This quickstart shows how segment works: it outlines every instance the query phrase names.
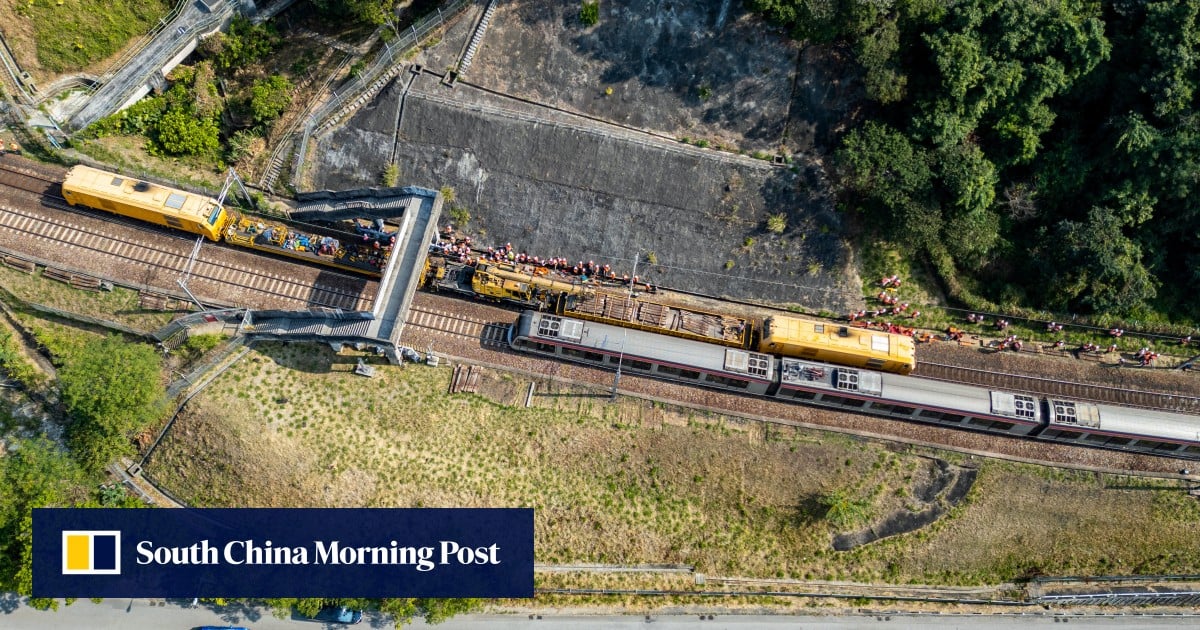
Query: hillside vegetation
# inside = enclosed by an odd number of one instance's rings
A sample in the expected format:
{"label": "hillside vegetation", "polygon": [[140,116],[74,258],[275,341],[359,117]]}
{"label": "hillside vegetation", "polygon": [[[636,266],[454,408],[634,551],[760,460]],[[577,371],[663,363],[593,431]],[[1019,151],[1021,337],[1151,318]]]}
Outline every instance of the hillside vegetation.
{"label": "hillside vegetation", "polygon": [[801,39],[849,47],[860,65],[867,95],[876,104],[844,138],[835,163],[846,209],[860,213],[880,238],[904,244],[910,253],[930,258],[954,294],[974,308],[1023,305],[1063,311],[1119,314],[1144,319],[1180,318],[1200,307],[1200,295],[1189,288],[1200,280],[1200,179],[1200,120],[1196,115],[1200,0],[1025,0],[1020,2],[916,0],[749,0],[751,6]]}

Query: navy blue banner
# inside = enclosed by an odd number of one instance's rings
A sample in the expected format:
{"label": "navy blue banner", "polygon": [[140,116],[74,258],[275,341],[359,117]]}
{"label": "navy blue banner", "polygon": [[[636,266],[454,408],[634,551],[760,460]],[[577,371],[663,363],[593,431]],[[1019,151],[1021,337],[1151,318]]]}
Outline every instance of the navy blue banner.
{"label": "navy blue banner", "polygon": [[533,509],[38,509],[33,510],[33,596],[38,597],[324,597],[328,598],[437,597],[533,597]]}

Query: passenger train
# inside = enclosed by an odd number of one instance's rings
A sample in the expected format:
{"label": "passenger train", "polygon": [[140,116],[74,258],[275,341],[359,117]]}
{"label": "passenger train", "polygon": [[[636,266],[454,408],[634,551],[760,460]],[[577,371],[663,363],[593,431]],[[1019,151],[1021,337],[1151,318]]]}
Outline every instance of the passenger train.
{"label": "passenger train", "polygon": [[1200,459],[1200,418],[1181,414],[1042,397],[874,371],[723,346],[536,311],[524,311],[510,330],[508,341],[514,350],[615,369],[619,365],[626,372],[725,390],[898,419],[1000,434],[1190,459]]}

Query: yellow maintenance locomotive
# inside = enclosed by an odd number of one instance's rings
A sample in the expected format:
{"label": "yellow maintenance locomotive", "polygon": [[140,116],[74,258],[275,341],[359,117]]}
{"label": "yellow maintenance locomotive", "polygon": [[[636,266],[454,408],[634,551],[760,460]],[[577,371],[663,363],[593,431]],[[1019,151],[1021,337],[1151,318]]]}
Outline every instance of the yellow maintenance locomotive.
{"label": "yellow maintenance locomotive", "polygon": [[302,229],[279,222],[246,215],[221,205],[215,199],[81,165],[71,168],[62,184],[63,197],[72,205],[81,205],[202,236],[214,242],[219,241],[367,275],[380,276],[393,244],[385,234],[375,232],[365,235],[307,225]]}

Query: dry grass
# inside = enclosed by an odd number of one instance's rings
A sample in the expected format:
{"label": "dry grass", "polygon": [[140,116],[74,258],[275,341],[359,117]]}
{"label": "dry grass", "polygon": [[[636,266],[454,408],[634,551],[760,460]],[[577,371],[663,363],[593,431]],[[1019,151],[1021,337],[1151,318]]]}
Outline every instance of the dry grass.
{"label": "dry grass", "polygon": [[[830,549],[831,528],[815,513],[814,497],[837,488],[870,498],[875,514],[908,506],[910,489],[927,478],[929,459],[830,434],[777,429],[640,401],[606,404],[607,393],[539,385],[535,409],[522,408],[528,381],[505,374],[486,374],[481,395],[446,395],[449,369],[381,367],[375,380],[350,374],[355,359],[310,346],[264,346],[223,376],[178,423],[148,466],[149,472],[184,500],[200,505],[529,506],[536,508],[538,562],[684,563],[710,575],[935,582],[994,582],[1035,568],[1068,573],[1145,570],[1195,571],[1200,560],[1184,543],[1199,534],[1194,504],[1177,491],[1098,488],[1093,478],[1054,478],[1042,469],[986,463],[969,502],[929,529],[838,554]],[[1138,523],[1139,537],[1131,541],[1130,523]],[[1171,562],[1155,560],[1174,551]]]}
{"label": "dry grass", "polygon": [[22,300],[60,309],[64,311],[86,315],[122,324],[134,329],[147,332],[156,330],[170,322],[175,314],[142,310],[138,304],[138,294],[133,290],[117,287],[111,292],[94,292],[79,290],[61,282],[41,278],[41,271],[31,275],[0,265],[0,286]]}

